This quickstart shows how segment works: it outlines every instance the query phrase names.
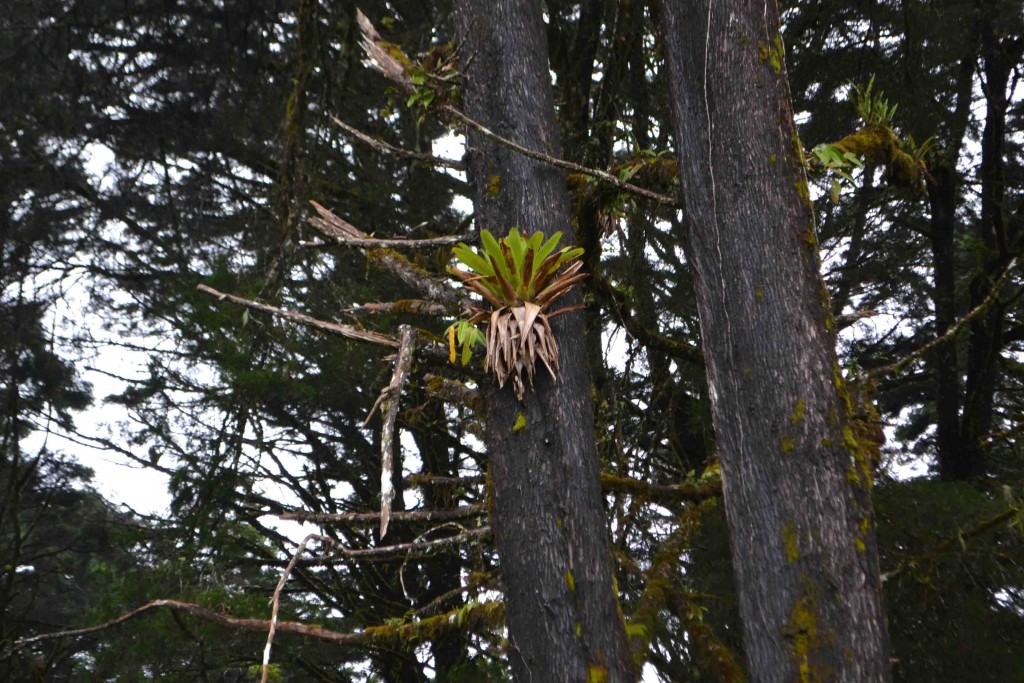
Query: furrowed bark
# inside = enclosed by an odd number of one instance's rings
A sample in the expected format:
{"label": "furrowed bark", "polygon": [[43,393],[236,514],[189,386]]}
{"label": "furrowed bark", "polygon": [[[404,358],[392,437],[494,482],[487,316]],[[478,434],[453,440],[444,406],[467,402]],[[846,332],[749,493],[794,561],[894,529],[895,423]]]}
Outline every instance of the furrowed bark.
{"label": "furrowed bark", "polygon": [[682,193],[690,226],[686,256],[694,269],[703,340],[750,676],[755,681],[887,681],[890,677],[887,638],[870,502],[870,450],[848,414],[854,410],[836,364],[829,300],[820,275],[813,209],[808,194],[802,149],[793,122],[776,2],[694,0],[662,0],[661,7]]}
{"label": "furrowed bark", "polygon": [[[506,593],[510,661],[517,681],[630,681],[636,679],[613,589],[611,560],[594,438],[590,380],[586,367],[581,313],[575,312],[557,317],[553,323],[561,353],[562,377],[556,384],[539,372],[535,390],[518,403],[510,387],[500,391],[488,386],[484,397],[492,488],[491,517]],[[461,0],[458,4],[457,24],[465,55],[464,100],[468,116],[519,145],[553,157],[561,157],[548,69],[547,49],[540,3],[535,0]],[[557,168],[516,152],[472,128],[468,132],[467,166],[474,193],[477,226],[504,235],[513,225],[528,233],[539,229],[549,235],[560,230],[573,239],[564,174]],[[559,302],[565,306],[579,303],[578,292]],[[512,430],[520,414],[525,417],[525,429]]]}

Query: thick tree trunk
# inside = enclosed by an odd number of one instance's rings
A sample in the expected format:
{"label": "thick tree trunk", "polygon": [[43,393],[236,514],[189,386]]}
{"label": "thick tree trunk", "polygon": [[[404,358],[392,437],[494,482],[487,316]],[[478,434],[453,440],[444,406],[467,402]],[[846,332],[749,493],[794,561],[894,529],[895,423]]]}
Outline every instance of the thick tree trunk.
{"label": "thick tree trunk", "polygon": [[750,676],[755,681],[884,681],[890,678],[886,630],[870,500],[870,448],[849,416],[855,409],[836,365],[828,296],[820,277],[813,209],[808,196],[802,150],[793,124],[776,2],[685,0],[661,0],[661,10],[680,163],[681,190],[689,223],[687,255],[695,273],[699,309]]}
{"label": "thick tree trunk", "polygon": [[[521,405],[510,388],[487,390],[485,399],[490,457],[491,516],[505,587],[511,665],[518,681],[633,680],[635,676],[613,587],[611,558],[595,448],[590,382],[585,363],[584,336],[580,312],[558,316],[553,323],[561,353],[562,378],[554,384],[540,370],[536,387]],[[560,152],[540,2],[533,0],[463,0],[458,3],[458,28],[463,45],[464,101],[468,115],[523,146],[557,156]],[[477,226],[504,235],[513,225],[527,232],[572,233],[565,179],[560,171],[518,155],[470,131],[468,138],[469,178],[474,187]],[[525,430],[512,430],[520,413],[526,418]]]}

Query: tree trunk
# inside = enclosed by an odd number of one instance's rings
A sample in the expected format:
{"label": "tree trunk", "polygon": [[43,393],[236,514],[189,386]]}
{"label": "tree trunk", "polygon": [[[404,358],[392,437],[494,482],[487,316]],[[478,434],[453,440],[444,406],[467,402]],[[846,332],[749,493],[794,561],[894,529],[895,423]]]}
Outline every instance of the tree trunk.
{"label": "tree trunk", "polygon": [[[1020,59],[1023,40],[1000,40],[996,17],[981,25],[981,43],[984,65],[982,69],[986,107],[985,124],[982,133],[980,175],[981,179],[980,218],[975,224],[974,236],[980,248],[980,270],[970,283],[970,307],[976,307],[986,298],[1016,249],[1012,236],[1008,234],[1004,211],[1006,181],[1004,160],[1008,101],[1007,93],[1011,72]],[[965,396],[961,427],[962,470],[953,474],[957,478],[977,477],[985,473],[988,446],[987,435],[992,431],[995,418],[995,399],[1001,367],[1004,342],[1005,305],[998,301],[970,323],[970,341],[966,361]]]}
{"label": "tree trunk", "polygon": [[[590,381],[586,367],[582,316],[576,311],[553,320],[561,355],[561,381],[553,383],[539,371],[535,390],[520,404],[510,389],[487,388],[485,402],[490,458],[491,518],[505,586],[510,662],[517,681],[632,681],[635,677],[613,586],[611,557],[595,447]],[[536,0],[463,0],[458,3],[457,23],[463,54],[465,110],[471,117],[523,146],[556,156],[560,155],[541,6]],[[473,187],[477,226],[504,235],[512,227],[549,234],[562,230],[571,241],[572,233],[565,179],[560,171],[513,153],[472,131],[468,135],[468,173]],[[526,417],[526,429],[512,430],[520,414]],[[563,301],[567,306],[579,301],[578,294]]]}
{"label": "tree trunk", "polygon": [[750,676],[755,681],[889,681],[888,647],[870,499],[872,449],[850,416],[857,409],[836,365],[829,298],[820,276],[813,207],[809,200],[802,149],[793,123],[776,3],[664,0],[660,3],[678,152],[681,189],[689,223],[687,255],[695,274],[700,318]]}

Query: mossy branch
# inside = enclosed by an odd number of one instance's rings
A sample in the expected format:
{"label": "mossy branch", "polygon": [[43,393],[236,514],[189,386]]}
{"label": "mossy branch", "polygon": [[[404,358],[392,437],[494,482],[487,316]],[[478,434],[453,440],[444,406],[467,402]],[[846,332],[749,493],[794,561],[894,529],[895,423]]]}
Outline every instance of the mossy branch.
{"label": "mossy branch", "polygon": [[[281,621],[276,624],[277,632],[292,633],[347,647],[392,646],[435,639],[449,633],[485,630],[500,627],[504,619],[504,603],[495,599],[483,602],[473,603],[433,616],[406,624],[369,627],[361,632],[342,632],[296,622]],[[167,599],[157,599],[149,602],[129,612],[103,623],[85,628],[58,631],[20,639],[10,643],[8,652],[0,654],[2,660],[17,651],[40,643],[63,639],[77,639],[119,626],[155,610],[168,609],[190,615],[199,619],[233,629],[264,632],[270,627],[270,620],[234,617],[193,603]]]}
{"label": "mossy branch", "polygon": [[924,553],[903,559],[892,569],[882,573],[881,580],[885,582],[922,563],[934,560],[941,555],[959,546],[964,548],[966,542],[997,527],[1016,519],[1024,518],[1024,510],[1018,505],[1012,505],[1005,510],[981,522],[967,531],[960,532],[940,542]]}
{"label": "mossy branch", "polygon": [[703,484],[686,484],[660,485],[652,484],[628,477],[602,472],[601,477],[602,490],[608,493],[623,493],[632,495],[642,500],[660,503],[700,502],[720,496],[721,492],[721,480],[716,480]]}
{"label": "mossy branch", "polygon": [[[380,522],[380,512],[328,513],[320,513],[304,511],[294,511],[277,515],[278,519],[323,524],[360,526]],[[391,513],[391,521],[406,523],[425,523],[444,522],[480,516],[484,511],[482,506],[475,505],[451,509],[400,511]]]}
{"label": "mossy branch", "polygon": [[900,360],[890,364],[870,369],[866,374],[871,378],[875,378],[888,374],[898,374],[914,361],[926,355],[940,345],[953,340],[961,329],[983,313],[997,301],[999,293],[1008,280],[1017,264],[1019,256],[1013,256],[994,284],[986,298],[949,328],[945,333],[910,353]]}

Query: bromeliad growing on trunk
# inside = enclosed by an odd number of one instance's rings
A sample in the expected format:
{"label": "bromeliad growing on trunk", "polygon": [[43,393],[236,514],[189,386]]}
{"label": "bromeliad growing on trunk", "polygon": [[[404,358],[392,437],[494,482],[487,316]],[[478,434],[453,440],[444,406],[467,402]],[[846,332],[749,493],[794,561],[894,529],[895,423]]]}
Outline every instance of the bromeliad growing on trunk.
{"label": "bromeliad growing on trunk", "polygon": [[[492,370],[500,388],[511,377],[516,396],[522,401],[527,386],[532,387],[534,368],[539,358],[555,381],[559,375],[558,346],[549,323],[550,318],[577,307],[568,307],[549,312],[551,304],[587,276],[579,272],[583,264],[578,258],[583,252],[582,248],[565,247],[555,251],[563,233],[557,232],[545,241],[543,232],[536,232],[528,238],[513,227],[507,237],[498,240],[486,229],[481,231],[482,249],[478,251],[461,242],[453,250],[454,257],[466,269],[450,266],[448,271],[463,283],[466,288],[480,295],[490,307],[471,306],[467,311],[468,319],[457,321],[448,330],[452,363],[455,359],[457,343],[462,346],[462,362],[466,365],[475,344],[486,344],[485,370]],[[485,335],[476,327],[485,322],[487,326]],[[559,269],[567,264],[567,268],[559,274]]]}

